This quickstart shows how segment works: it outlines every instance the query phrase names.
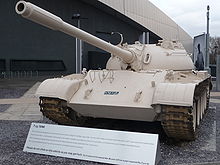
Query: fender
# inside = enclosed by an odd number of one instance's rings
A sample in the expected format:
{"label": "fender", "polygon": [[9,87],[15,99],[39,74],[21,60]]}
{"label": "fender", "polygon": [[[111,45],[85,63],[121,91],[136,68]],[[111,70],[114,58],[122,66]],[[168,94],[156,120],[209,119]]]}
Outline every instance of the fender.
{"label": "fender", "polygon": [[37,88],[36,94],[37,96],[46,97],[50,97],[57,98],[65,100],[69,102],[72,97],[78,90],[80,86],[80,83],[84,80],[78,80],[76,79],[70,80],[62,78],[55,78],[53,79],[48,79],[42,82],[38,89]]}
{"label": "fender", "polygon": [[157,87],[154,94],[153,98],[152,105],[160,104],[164,105],[168,105],[185,106],[193,106],[193,100],[196,84],[190,83],[185,84],[177,83],[159,83]]}

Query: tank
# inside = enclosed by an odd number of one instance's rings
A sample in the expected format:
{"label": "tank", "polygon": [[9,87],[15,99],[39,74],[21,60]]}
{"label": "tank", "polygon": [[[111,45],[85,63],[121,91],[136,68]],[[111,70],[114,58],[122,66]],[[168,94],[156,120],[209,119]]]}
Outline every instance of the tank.
{"label": "tank", "polygon": [[41,83],[36,93],[39,97],[40,110],[43,115],[57,123],[65,125],[80,125],[86,118],[105,118],[125,120],[145,121],[149,122],[160,121],[163,128],[168,137],[181,140],[194,140],[196,137],[196,130],[208,107],[211,87],[211,77],[207,71],[196,71],[190,56],[185,50],[180,42],[176,41],[168,41],[162,40],[155,44],[143,44],[136,42],[130,45],[126,44],[113,45],[75,27],[65,22],[60,18],[28,2],[23,1],[19,1],[15,7],[17,14],[21,15],[25,18],[47,27],[53,30],[59,31],[82,40],[112,54],[106,65],[106,69],[100,70],[91,70],[87,71],[84,69],[81,74],[73,74],[63,77],[48,79]]}

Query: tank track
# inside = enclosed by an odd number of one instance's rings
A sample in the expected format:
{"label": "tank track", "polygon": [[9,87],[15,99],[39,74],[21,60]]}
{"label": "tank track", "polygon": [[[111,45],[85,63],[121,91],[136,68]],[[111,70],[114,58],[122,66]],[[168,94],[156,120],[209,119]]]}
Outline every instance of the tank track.
{"label": "tank track", "polygon": [[69,117],[69,108],[67,106],[67,102],[63,100],[56,98],[54,98],[40,97],[40,103],[39,101],[40,109],[41,113],[42,111],[43,116],[44,116],[56,123],[64,125],[74,125],[77,123]]}
{"label": "tank track", "polygon": [[[193,116],[188,112],[192,112],[191,108],[183,107],[167,106],[163,106],[162,119],[162,125],[165,132],[168,136],[176,139],[193,140],[195,137],[195,133],[193,128],[193,124],[192,120]],[[40,97],[40,110],[44,116],[56,123],[64,125],[76,125],[78,124],[76,120],[75,121],[69,117],[69,111],[67,106],[66,101],[60,99],[54,98],[52,98]]]}
{"label": "tank track", "polygon": [[[164,130],[168,137],[169,137],[180,140],[189,140],[187,141],[195,140],[196,136],[196,128],[199,124],[201,119],[202,119],[205,112],[208,108],[209,107],[210,91],[212,87],[211,82],[211,78],[204,80],[200,85],[196,87],[194,95],[194,100],[193,107],[174,106],[168,105],[162,105],[161,123]],[[203,106],[202,108],[201,106],[201,102],[198,102],[200,98],[201,100],[203,95],[205,98],[206,96],[205,101],[206,101]]]}
{"label": "tank track", "polygon": [[195,138],[195,130],[193,120],[192,108],[187,107],[169,106],[163,106],[162,115],[162,123],[161,121],[164,130],[168,137],[174,138],[175,139],[190,140],[194,140]]}

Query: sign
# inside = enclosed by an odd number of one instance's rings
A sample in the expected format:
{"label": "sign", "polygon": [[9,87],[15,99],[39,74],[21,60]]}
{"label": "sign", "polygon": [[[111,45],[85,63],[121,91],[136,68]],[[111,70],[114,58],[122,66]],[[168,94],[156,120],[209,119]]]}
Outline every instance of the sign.
{"label": "sign", "polygon": [[200,34],[202,35],[195,36],[193,42],[193,60],[197,70],[204,70],[206,60],[207,60],[205,54],[206,56],[206,34]]}
{"label": "sign", "polygon": [[120,93],[117,91],[106,91],[105,90],[104,95],[118,95]]}
{"label": "sign", "polygon": [[160,156],[159,146],[158,141],[158,135],[154,134],[140,133],[99,129],[76,127],[36,123],[32,123],[29,132],[23,151],[28,152],[48,155],[65,157],[83,160],[101,162],[114,164],[133,165],[153,165],[158,163]]}

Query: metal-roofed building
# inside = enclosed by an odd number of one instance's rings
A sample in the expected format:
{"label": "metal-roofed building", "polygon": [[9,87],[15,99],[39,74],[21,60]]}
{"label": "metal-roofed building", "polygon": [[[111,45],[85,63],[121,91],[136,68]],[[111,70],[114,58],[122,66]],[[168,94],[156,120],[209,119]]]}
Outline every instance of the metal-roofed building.
{"label": "metal-roofed building", "polygon": [[187,33],[177,24],[169,17],[162,11],[159,9],[152,3],[148,0],[140,0],[136,1],[132,0],[98,0],[101,2],[109,6],[138,23],[154,33],[164,39],[171,40],[177,40],[181,41],[185,48],[188,52],[192,52],[192,45],[193,41],[191,36]]}
{"label": "metal-roofed building", "polygon": [[[63,0],[28,0],[31,2],[57,15],[67,22],[78,27],[77,20],[71,18],[75,14],[80,14],[80,28],[100,38],[113,43],[117,40],[117,36],[111,35],[111,32],[118,32],[123,34],[124,41],[131,44],[140,39],[145,31],[148,35],[149,43],[157,43],[158,40],[163,39],[179,39],[190,53],[192,49],[192,38],[180,27],[171,19],[150,2],[147,0],[139,0],[137,1],[131,0]],[[1,25],[0,30],[1,37],[0,44],[1,53],[0,62],[0,71],[4,72],[7,71],[15,72],[30,71],[38,71],[39,74],[58,73],[66,74],[75,72],[75,54],[76,50],[75,43],[75,39],[59,32],[53,31],[24,19],[17,15],[14,10],[17,0],[12,0],[10,1],[0,1],[0,9],[3,13],[0,20]],[[82,48],[83,62],[83,67],[90,69],[104,68],[107,60],[110,55],[103,51],[83,42]]]}

